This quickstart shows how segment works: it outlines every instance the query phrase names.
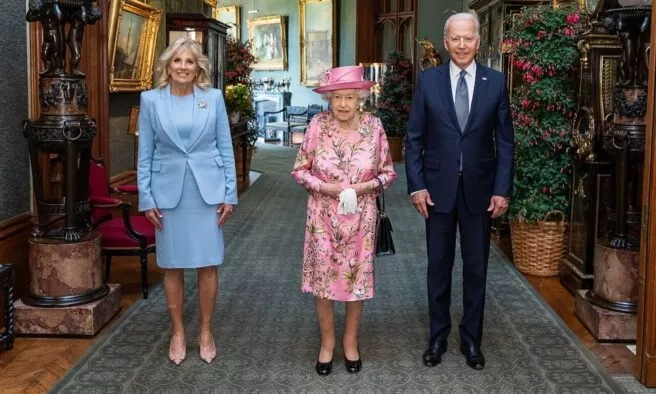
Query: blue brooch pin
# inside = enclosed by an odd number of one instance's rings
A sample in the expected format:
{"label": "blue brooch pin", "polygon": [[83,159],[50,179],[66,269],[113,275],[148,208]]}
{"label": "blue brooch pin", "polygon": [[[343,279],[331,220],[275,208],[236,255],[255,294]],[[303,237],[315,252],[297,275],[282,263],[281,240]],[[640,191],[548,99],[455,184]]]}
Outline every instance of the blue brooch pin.
{"label": "blue brooch pin", "polygon": [[207,100],[198,100],[197,103],[199,109],[206,109],[208,108],[208,104]]}

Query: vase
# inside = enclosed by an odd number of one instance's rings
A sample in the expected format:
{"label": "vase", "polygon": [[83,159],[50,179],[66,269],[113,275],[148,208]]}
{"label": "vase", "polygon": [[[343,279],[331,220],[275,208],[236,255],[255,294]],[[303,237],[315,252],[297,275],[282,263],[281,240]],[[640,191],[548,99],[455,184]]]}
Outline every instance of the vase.
{"label": "vase", "polygon": [[390,153],[393,162],[399,162],[403,160],[403,153],[402,155],[403,147],[403,137],[388,137],[388,141]]}
{"label": "vase", "polygon": [[239,122],[240,118],[240,113],[236,111],[232,111],[229,116],[230,120],[230,123],[235,124]]}

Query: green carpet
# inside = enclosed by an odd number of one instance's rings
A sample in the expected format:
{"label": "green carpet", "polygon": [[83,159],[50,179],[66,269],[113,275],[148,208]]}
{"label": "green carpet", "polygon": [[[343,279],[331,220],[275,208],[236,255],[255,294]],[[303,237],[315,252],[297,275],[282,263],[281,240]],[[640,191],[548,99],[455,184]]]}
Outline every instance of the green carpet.
{"label": "green carpet", "polygon": [[[307,193],[289,176],[296,150],[265,145],[255,154],[253,168],[264,173],[245,193],[226,228],[226,260],[220,271],[220,293],[214,319],[219,358],[209,366],[199,359],[197,339],[198,321],[195,280],[193,274],[187,275],[185,287],[188,358],[179,368],[168,362],[169,320],[161,285],[155,286],[148,300],[137,302],[88,352],[54,388],[55,393],[232,393],[271,392],[381,393],[388,392],[427,393],[612,393],[623,392],[525,280],[496,248],[491,249],[483,349],[488,361],[483,371],[472,371],[458,351],[458,335],[455,331],[449,338],[449,350],[438,367],[425,368],[420,359],[427,343],[428,325],[426,297],[424,225],[405,195],[405,180],[402,166],[398,166],[399,179],[386,195],[389,213],[393,224],[397,255],[378,259],[376,267],[376,297],[366,303],[360,336],[360,346],[363,368],[359,374],[348,374],[343,367],[343,354],[339,345],[334,356],[334,372],[327,377],[320,377],[313,371],[319,348],[319,337],[311,295],[300,293],[300,275]],[[456,331],[462,308],[460,266],[458,261],[454,270],[452,315]],[[338,344],[343,330],[344,306],[336,304]]]}

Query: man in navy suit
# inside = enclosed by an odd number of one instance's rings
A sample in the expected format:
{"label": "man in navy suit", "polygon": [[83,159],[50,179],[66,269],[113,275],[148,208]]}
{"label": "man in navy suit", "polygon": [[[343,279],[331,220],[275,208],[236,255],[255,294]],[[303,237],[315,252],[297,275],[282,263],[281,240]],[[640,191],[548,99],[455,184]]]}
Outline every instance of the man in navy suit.
{"label": "man in navy suit", "polygon": [[463,270],[463,294],[464,314],[459,326],[461,351],[466,357],[467,364],[474,369],[484,369],[485,361],[481,348],[487,266],[489,253],[491,219],[503,215],[507,209],[512,188],[513,172],[513,129],[508,97],[503,74],[475,62],[474,58],[480,44],[478,19],[470,13],[452,15],[447,21],[444,30],[444,44],[451,57],[449,63],[427,70],[418,76],[405,143],[405,155],[408,189],[414,206],[425,219],[428,261],[427,276],[430,331],[429,347],[423,355],[424,364],[431,367],[437,365],[446,349],[451,325],[450,308],[452,272],[455,253],[456,232],[459,228]]}

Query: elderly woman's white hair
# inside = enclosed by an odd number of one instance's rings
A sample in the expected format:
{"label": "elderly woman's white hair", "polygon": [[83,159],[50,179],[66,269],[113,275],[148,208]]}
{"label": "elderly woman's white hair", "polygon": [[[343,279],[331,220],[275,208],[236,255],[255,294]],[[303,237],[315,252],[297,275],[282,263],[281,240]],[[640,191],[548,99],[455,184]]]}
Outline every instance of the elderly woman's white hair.
{"label": "elderly woman's white hair", "polygon": [[[358,97],[360,101],[364,101],[369,97],[371,93],[369,89],[357,89]],[[337,90],[333,91],[324,92],[321,95],[324,101],[330,102],[332,98],[333,95]]]}
{"label": "elderly woman's white hair", "polygon": [[480,38],[480,23],[477,16],[475,14],[467,12],[468,13],[457,13],[449,17],[445,22],[443,34],[446,39],[449,30],[449,26],[452,21],[460,20],[469,21],[473,22],[475,26],[476,36]]}
{"label": "elderly woman's white hair", "polygon": [[173,58],[180,53],[187,50],[196,61],[197,67],[197,72],[194,82],[200,89],[207,89],[211,87],[209,75],[209,62],[207,57],[203,54],[201,45],[196,40],[188,38],[180,38],[172,43],[159,57],[155,72],[155,76],[156,86],[159,88],[163,87],[169,83],[171,78],[169,66]]}

